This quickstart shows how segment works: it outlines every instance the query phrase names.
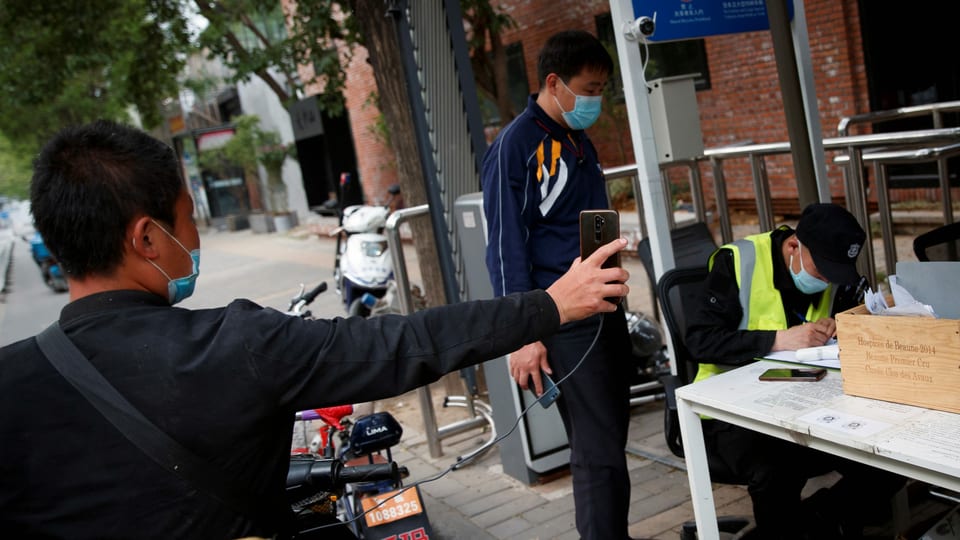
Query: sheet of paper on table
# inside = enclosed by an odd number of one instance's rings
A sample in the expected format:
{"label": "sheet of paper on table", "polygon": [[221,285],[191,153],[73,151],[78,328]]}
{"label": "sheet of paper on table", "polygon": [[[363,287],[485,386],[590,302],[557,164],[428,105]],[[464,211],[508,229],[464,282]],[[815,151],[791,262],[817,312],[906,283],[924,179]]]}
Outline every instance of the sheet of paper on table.
{"label": "sheet of paper on table", "polygon": [[805,348],[793,351],[781,351],[769,353],[765,356],[766,359],[782,361],[809,365],[834,369],[840,369],[839,348],[835,337],[827,342],[825,346]]}

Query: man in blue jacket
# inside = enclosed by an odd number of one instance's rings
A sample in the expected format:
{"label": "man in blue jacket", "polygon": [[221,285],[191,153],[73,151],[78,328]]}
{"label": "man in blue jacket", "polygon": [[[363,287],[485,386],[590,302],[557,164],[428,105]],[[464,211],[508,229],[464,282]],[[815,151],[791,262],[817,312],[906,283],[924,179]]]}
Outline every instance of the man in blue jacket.
{"label": "man in blue jacket", "polygon": [[[596,152],[584,130],[593,124],[600,113],[602,92],[613,69],[613,61],[599,40],[587,32],[566,30],[549,38],[538,57],[539,93],[531,96],[523,113],[502,130],[485,155],[481,174],[485,214],[489,225],[486,261],[497,296],[548,286],[563,274],[579,253],[579,215],[582,210],[609,208],[603,173]],[[529,344],[509,356],[511,375],[523,389],[531,388],[539,396],[543,390],[541,370],[559,381],[577,368],[560,386],[559,409],[570,443],[577,530],[583,538],[626,539],[630,486],[624,453],[629,417],[629,340],[622,307],[615,312],[587,320],[564,326],[556,336]],[[601,334],[594,347],[589,347],[599,330]]]}

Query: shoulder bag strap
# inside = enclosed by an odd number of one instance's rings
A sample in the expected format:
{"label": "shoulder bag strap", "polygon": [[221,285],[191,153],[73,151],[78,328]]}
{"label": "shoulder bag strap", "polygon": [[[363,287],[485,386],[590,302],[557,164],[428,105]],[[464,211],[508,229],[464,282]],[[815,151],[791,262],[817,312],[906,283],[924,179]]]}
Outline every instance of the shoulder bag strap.
{"label": "shoulder bag strap", "polygon": [[113,387],[54,322],[37,337],[37,342],[42,352],[62,376],[132,443],[158,464],[201,491],[250,519],[261,517],[262,512],[240,496],[244,491],[236,488],[220,470],[181,445],[149,420]]}

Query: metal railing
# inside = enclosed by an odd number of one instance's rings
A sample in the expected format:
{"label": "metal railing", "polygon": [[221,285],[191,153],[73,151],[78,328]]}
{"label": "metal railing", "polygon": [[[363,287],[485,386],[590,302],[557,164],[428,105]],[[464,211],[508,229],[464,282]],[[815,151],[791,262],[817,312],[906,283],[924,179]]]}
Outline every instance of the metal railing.
{"label": "metal railing", "polygon": [[[484,444],[470,452],[469,456],[462,456],[461,461],[487,450],[496,439],[496,432],[489,404],[475,399],[467,390],[464,396],[446,396],[444,406],[454,406],[467,408],[470,418],[453,422],[444,426],[438,426],[429,385],[423,385],[417,391],[430,456],[436,458],[442,455],[441,439],[477,428],[489,429],[491,435]],[[394,278],[396,282],[401,313],[407,315],[414,312],[414,306],[400,232],[400,226],[411,218],[428,214],[429,206],[425,204],[395,211],[387,219],[385,229],[394,269]]]}
{"label": "metal railing", "polygon": [[844,136],[849,135],[849,131],[852,126],[860,124],[874,124],[911,117],[931,116],[934,129],[943,128],[943,113],[954,112],[960,112],[960,101],[945,102],[929,104],[858,114],[842,118],[838,125],[838,136]]}
{"label": "metal railing", "polygon": [[[892,273],[898,259],[897,255],[894,235],[891,203],[889,199],[890,177],[888,169],[889,165],[929,162],[935,161],[937,165],[937,182],[942,195],[941,204],[945,225],[954,222],[952,197],[947,159],[960,155],[960,142],[936,147],[907,150],[871,152],[863,155],[863,162],[872,164],[877,184],[878,213],[884,247],[884,256],[887,273]],[[843,155],[835,158],[835,163],[849,163],[849,156]]]}
{"label": "metal railing", "polygon": [[[885,248],[885,255],[888,271],[893,268],[896,262],[895,245],[893,239],[891,211],[888,192],[890,178],[888,169],[889,165],[936,161],[938,185],[942,195],[941,199],[944,224],[954,223],[947,159],[957,155],[952,145],[943,146],[899,151],[895,150],[881,151],[862,156],[864,161],[872,162],[877,180],[879,214]],[[837,130],[840,136],[846,136],[854,126],[865,124],[873,125],[903,119],[929,116],[934,129],[944,128],[944,113],[960,113],[960,101],[949,101],[859,114],[843,118],[838,124]],[[850,163],[844,174],[862,174],[862,166],[855,171]],[[840,156],[834,162],[843,162],[847,156]]]}
{"label": "metal railing", "polygon": [[[862,175],[864,152],[870,149],[877,149],[919,152],[923,155],[933,155],[938,148],[937,159],[945,159],[951,155],[953,145],[960,142],[960,128],[938,128],[934,129],[846,136],[823,139],[824,150],[846,153],[847,166],[844,185],[848,208],[865,229],[869,231],[869,216],[865,183]],[[707,149],[698,160],[660,164],[661,170],[682,165],[697,173],[691,175],[691,190],[694,196],[698,219],[704,220],[705,213],[698,162],[709,161],[713,170],[718,219],[723,243],[733,241],[732,226],[728,209],[723,165],[727,160],[747,158],[750,162],[760,230],[769,230],[775,227],[770,189],[765,160],[768,156],[790,154],[790,142],[740,145]],[[858,260],[858,268],[875,286],[876,272],[875,256],[871,241],[864,246],[865,255]],[[605,170],[608,179],[630,176],[635,177],[636,165],[628,165]],[[641,200],[636,189],[635,193],[642,224],[643,220]],[[666,199],[667,208],[672,208],[672,201]],[[670,194],[669,187],[663,191]]]}

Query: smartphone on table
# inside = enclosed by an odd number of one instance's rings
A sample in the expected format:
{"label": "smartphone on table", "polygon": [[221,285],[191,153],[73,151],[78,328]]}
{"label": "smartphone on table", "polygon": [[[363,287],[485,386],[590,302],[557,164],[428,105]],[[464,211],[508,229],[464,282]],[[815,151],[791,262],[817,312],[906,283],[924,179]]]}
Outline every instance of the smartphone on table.
{"label": "smartphone on table", "polygon": [[810,382],[822,380],[827,374],[827,370],[823,368],[773,368],[767,370],[760,375],[759,380],[764,381],[808,381]]}
{"label": "smartphone on table", "polygon": [[[600,247],[611,242],[616,239],[620,238],[619,214],[613,210],[585,210],[580,212],[580,252],[581,260],[585,260]],[[620,254],[618,251],[603,263],[602,268],[621,267]],[[612,303],[620,303],[620,297],[605,299]]]}

